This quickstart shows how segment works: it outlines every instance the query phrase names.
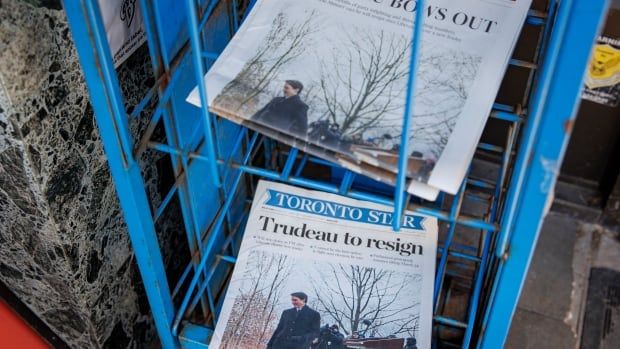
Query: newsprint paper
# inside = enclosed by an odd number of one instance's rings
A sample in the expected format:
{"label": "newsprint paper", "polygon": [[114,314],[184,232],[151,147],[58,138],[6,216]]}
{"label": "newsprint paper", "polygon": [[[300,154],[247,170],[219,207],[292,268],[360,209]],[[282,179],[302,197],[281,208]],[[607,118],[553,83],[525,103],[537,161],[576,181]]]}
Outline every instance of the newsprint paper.
{"label": "newsprint paper", "polygon": [[[380,168],[395,173],[401,136],[410,58],[412,30],[417,1],[408,0],[258,0],[238,32],[205,77],[210,111],[251,128],[268,127],[288,137],[284,141],[303,150],[309,144],[325,148],[339,155],[362,173],[366,167]],[[413,112],[409,133],[410,149],[407,174],[411,182],[408,192],[433,200],[439,190],[456,193],[473,155],[532,0],[431,0],[426,2],[420,64],[417,72]],[[188,97],[189,102],[200,106],[199,91],[195,88]]]}
{"label": "newsprint paper", "polygon": [[146,34],[138,0],[99,0],[100,10],[112,56],[115,68],[122,63],[146,41]]}
{"label": "newsprint paper", "polygon": [[346,348],[414,348],[430,348],[432,317],[433,287],[437,238],[437,220],[433,218],[409,213],[405,218],[403,230],[398,234],[391,231],[391,211],[389,207],[261,180],[258,185],[236,264],[209,348],[217,349]]}

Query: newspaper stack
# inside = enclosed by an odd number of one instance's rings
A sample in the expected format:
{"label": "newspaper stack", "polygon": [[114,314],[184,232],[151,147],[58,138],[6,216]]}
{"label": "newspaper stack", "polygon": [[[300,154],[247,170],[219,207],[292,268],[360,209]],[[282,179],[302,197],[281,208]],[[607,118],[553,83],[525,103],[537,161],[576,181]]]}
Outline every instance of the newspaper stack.
{"label": "newspaper stack", "polygon": [[[350,169],[387,183],[395,182],[402,129],[416,1],[288,0],[259,0],[233,39],[205,77],[209,109],[217,114],[312,154],[341,164]],[[455,194],[464,177],[491,109],[512,52],[532,0],[430,0],[426,6],[419,68],[416,73],[411,128],[407,132],[410,141],[407,172],[409,193],[434,201],[440,190]],[[194,89],[188,97],[190,103],[201,106],[198,90]]]}
{"label": "newspaper stack", "polygon": [[235,267],[209,347],[214,349],[295,348],[430,348],[433,306],[433,287],[437,240],[437,219],[407,212],[403,230],[399,234],[391,231],[392,210],[388,207],[270,182],[262,181],[258,185]]}

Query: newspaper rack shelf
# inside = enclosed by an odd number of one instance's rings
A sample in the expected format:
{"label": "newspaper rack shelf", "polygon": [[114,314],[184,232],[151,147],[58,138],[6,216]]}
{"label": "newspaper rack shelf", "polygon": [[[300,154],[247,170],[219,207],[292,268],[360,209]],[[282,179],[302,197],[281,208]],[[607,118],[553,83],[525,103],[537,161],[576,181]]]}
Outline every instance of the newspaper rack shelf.
{"label": "newspaper rack shelf", "polygon": [[[496,103],[491,117],[505,125],[502,145],[479,143],[477,157],[496,160],[496,166],[487,171],[474,165],[455,196],[441,195],[436,203],[420,202],[406,195],[402,160],[396,188],[377,185],[332,163],[306,155],[294,148],[281,147],[274,141],[183,102],[189,90],[198,83],[205,100],[202,76],[225,46],[254,1],[232,0],[140,1],[155,84],[131,110],[123,97],[108,45],[99,7],[94,0],[65,0],[64,5],[90,94],[97,122],[162,347],[206,348],[225,292],[227,277],[235,262],[235,256],[252,194],[254,179],[258,177],[394,206],[394,217],[401,217],[405,208],[437,217],[442,222],[435,284],[434,341],[438,347],[464,347],[498,348],[504,344],[537,239],[541,221],[548,207],[575,109],[589,52],[609,2],[579,0],[535,1],[543,10],[530,10],[525,27],[537,28],[538,38],[532,61],[512,59],[510,65],[528,71],[519,106]],[[178,203],[184,226],[178,238],[186,239],[187,249],[172,252],[175,259],[188,263],[175,278],[167,274],[158,239],[157,221],[165,218],[172,201]],[[169,157],[175,180],[161,200],[152,203],[146,192],[142,155],[154,151]],[[147,118],[148,126],[137,137],[128,126],[134,118]],[[165,137],[156,141],[153,135],[158,126],[164,128]],[[400,228],[400,220],[394,218],[394,231]],[[414,34],[414,57],[419,38]],[[320,179],[316,174],[316,167],[322,168]]]}

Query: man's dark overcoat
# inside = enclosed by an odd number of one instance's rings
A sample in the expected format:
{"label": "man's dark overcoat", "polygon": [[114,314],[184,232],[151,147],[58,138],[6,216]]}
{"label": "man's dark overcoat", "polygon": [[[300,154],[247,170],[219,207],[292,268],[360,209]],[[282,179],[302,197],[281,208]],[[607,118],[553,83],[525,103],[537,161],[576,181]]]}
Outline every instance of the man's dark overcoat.
{"label": "man's dark overcoat", "polygon": [[306,349],[310,347],[312,341],[318,337],[320,329],[320,314],[306,305],[298,311],[294,308],[288,309],[283,312],[277,327],[272,336],[268,344],[268,349]]}
{"label": "man's dark overcoat", "polygon": [[308,119],[307,115],[308,107],[301,99],[298,95],[288,97],[278,97],[274,98],[261,109],[252,116],[251,120],[261,124],[287,133],[296,137],[305,138],[308,126]]}

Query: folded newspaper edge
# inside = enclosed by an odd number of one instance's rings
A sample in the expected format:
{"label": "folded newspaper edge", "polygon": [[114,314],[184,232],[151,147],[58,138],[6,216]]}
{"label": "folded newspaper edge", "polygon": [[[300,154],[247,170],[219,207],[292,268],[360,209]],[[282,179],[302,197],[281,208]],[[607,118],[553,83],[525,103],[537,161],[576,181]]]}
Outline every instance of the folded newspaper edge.
{"label": "folded newspaper edge", "polygon": [[[250,120],[244,119],[232,114],[228,114],[224,112],[216,113],[216,114],[224,116],[228,119],[241,125],[249,128],[273,139],[276,139],[284,143],[297,148],[309,154],[329,161],[338,164],[347,169],[365,176],[377,181],[393,185],[396,181],[396,174],[381,167],[369,166],[362,162],[357,162],[327,149],[313,144],[305,142],[299,139],[283,133],[277,130],[255,123]],[[406,187],[415,189],[415,195],[429,201],[435,201],[439,193],[438,189],[414,180],[408,180]]]}
{"label": "folded newspaper edge", "polygon": [[[259,124],[287,133],[298,133],[290,137],[339,152],[360,162],[390,172],[396,172],[396,165],[369,158],[368,152],[351,152],[350,144],[376,144],[371,142],[388,143],[387,147],[398,140],[402,116],[395,122],[393,115],[402,115],[402,108],[393,107],[390,114],[380,115],[373,129],[358,132],[357,139],[328,144],[323,137],[312,137],[312,123],[320,122],[331,104],[346,100],[346,91],[355,91],[354,87],[345,90],[337,101],[329,101],[326,87],[322,94],[326,101],[320,102],[319,93],[306,92],[303,102],[290,102],[277,91],[285,81],[302,81],[314,90],[327,85],[329,77],[340,76],[341,62],[326,79],[321,74],[328,61],[347,55],[346,47],[373,40],[360,40],[361,36],[380,33],[381,39],[393,45],[401,37],[410,40],[415,2],[358,3],[342,0],[312,0],[301,2],[290,0],[259,0],[233,39],[205,77],[210,109],[224,116],[237,113],[238,119],[252,120],[254,125]],[[431,70],[429,74],[438,74],[433,69],[435,56],[442,58],[443,70],[449,71],[440,84],[425,83],[418,75],[416,89],[424,94],[438,96],[433,99],[415,98],[411,135],[412,156],[419,153],[416,167],[420,173],[407,173],[412,180],[407,189],[411,194],[434,200],[440,190],[455,195],[464,177],[475,150],[529,8],[532,0],[464,0],[457,3],[447,0],[432,0],[428,2],[421,59],[430,62],[421,69]],[[266,115],[278,103],[296,107],[308,109],[309,132],[290,129],[291,119],[304,119],[297,112],[274,119],[274,115]],[[291,35],[303,35],[296,44],[309,47],[294,57],[277,56],[279,46],[269,47],[269,43],[280,42],[275,29]],[[258,72],[275,59],[268,54],[273,51],[276,57],[291,59],[289,65],[276,67],[275,73],[262,76]],[[200,98],[196,87],[187,98],[188,102],[200,106]],[[334,116],[336,122],[329,124],[337,129],[346,121]],[[263,85],[252,87],[255,80],[260,80]],[[349,77],[352,87],[359,81]],[[385,101],[386,96],[376,96],[378,101]],[[392,95],[389,99],[398,99],[404,95]],[[458,110],[458,114],[447,114],[452,109]],[[458,104],[450,105],[450,100],[458,100]],[[451,81],[460,81],[454,86],[449,86]],[[409,60],[400,57],[403,65]],[[390,148],[397,151],[398,143]],[[227,108],[232,109],[227,113],[221,113]],[[434,119],[423,116],[430,113]],[[379,52],[381,57],[390,55]],[[289,22],[296,26],[286,27]]]}
{"label": "folded newspaper edge", "polygon": [[[362,339],[383,345],[403,344],[415,338],[418,348],[430,348],[433,307],[433,293],[437,244],[437,218],[407,212],[403,229],[399,234],[391,231],[392,212],[390,207],[262,180],[258,184],[236,262],[214,333],[209,344],[210,348],[233,348],[244,349],[295,344],[302,348],[323,340],[323,336],[340,334],[337,338],[351,345]],[[363,295],[349,291],[354,284],[365,290]],[[342,316],[352,305],[357,315]],[[366,308],[361,306],[355,297],[364,297]],[[305,304],[301,308],[299,301],[305,299]],[[322,331],[328,328],[332,329],[328,334]]]}

